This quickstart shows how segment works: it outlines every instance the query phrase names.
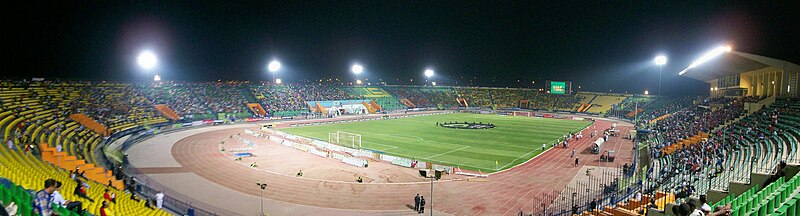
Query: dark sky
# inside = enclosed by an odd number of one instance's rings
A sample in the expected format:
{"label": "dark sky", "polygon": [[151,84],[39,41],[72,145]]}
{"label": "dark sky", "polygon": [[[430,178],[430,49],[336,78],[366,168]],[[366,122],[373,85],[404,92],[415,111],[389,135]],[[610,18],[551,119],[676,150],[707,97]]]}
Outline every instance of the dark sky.
{"label": "dark sky", "polygon": [[427,66],[437,70],[436,80],[449,84],[469,82],[469,77],[476,77],[480,86],[529,86],[533,79],[538,89],[547,80],[569,80],[586,90],[623,92],[657,88],[658,68],[650,63],[656,54],[663,53],[671,58],[664,70],[664,91],[676,94],[708,91],[702,83],[675,75],[703,52],[721,44],[730,43],[736,50],[800,63],[800,3],[796,1],[775,2],[757,1],[753,3],[702,1],[676,2],[637,1],[633,3],[589,1],[555,5],[552,1],[527,2],[464,1],[331,1],[327,3],[254,1],[235,3],[231,1],[164,1],[157,3],[130,1],[65,1],[61,2],[27,2],[23,5],[7,3],[3,8],[2,49],[5,54],[3,76],[21,78],[37,77],[103,80],[143,80],[153,76],[136,69],[134,62],[139,51],[150,48],[160,56],[160,72],[166,80],[214,80],[218,79],[261,80],[270,79],[264,67],[271,58],[278,58],[285,66],[279,76],[285,80],[336,78],[354,80],[348,68],[355,61],[367,67],[364,74],[372,82],[379,79],[393,83],[423,82],[421,73]]}

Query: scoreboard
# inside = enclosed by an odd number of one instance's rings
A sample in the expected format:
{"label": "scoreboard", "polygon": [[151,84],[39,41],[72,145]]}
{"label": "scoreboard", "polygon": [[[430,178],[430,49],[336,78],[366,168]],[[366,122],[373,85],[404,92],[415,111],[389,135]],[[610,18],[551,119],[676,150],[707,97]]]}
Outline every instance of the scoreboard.
{"label": "scoreboard", "polygon": [[547,85],[548,89],[547,88],[548,93],[553,94],[570,94],[572,93],[571,86],[572,86],[571,82],[567,81],[547,81]]}

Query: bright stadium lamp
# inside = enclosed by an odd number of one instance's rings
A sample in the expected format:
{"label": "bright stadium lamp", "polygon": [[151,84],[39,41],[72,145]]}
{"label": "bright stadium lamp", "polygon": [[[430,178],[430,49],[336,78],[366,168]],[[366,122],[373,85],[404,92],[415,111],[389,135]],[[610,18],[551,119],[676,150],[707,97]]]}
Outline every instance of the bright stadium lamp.
{"label": "bright stadium lamp", "polygon": [[682,75],[687,72],[691,69],[696,67],[703,63],[708,61],[724,53],[733,51],[731,46],[720,46],[706,53],[698,59],[693,62],[685,69],[680,72],[679,71],[679,75]]}
{"label": "bright stadium lamp", "polygon": [[434,75],[434,71],[431,69],[427,69],[424,71],[424,75],[429,78],[433,76]]}
{"label": "bright stadium lamp", "polygon": [[357,75],[363,72],[363,66],[359,65],[360,64],[356,64],[352,66],[351,69],[352,72]]}
{"label": "bright stadium lamp", "polygon": [[152,52],[148,50],[145,50],[140,53],[137,58],[137,63],[142,69],[149,70],[154,69],[158,62],[158,59],[156,55]]}
{"label": "bright stadium lamp", "polygon": [[281,69],[281,65],[282,66],[280,62],[276,60],[274,60],[270,62],[268,66],[268,70],[273,73],[277,72]]}
{"label": "bright stadium lamp", "polygon": [[656,65],[665,65],[667,62],[667,57],[662,55],[660,55],[656,57],[654,61],[655,61]]}
{"label": "bright stadium lamp", "polygon": [[272,81],[276,84],[281,84],[275,78],[275,73],[276,73],[280,70],[282,66],[280,62],[276,60],[272,60],[267,66],[267,68],[270,73]]}
{"label": "bright stadium lamp", "polygon": [[358,78],[359,74],[361,74],[363,72],[364,68],[359,64],[355,64],[351,67],[351,71],[355,74],[356,78],[356,84],[361,84],[361,80]]}
{"label": "bright stadium lamp", "polygon": [[161,81],[161,79],[160,75],[155,75],[154,77],[154,81],[157,81],[155,82],[160,81]]}

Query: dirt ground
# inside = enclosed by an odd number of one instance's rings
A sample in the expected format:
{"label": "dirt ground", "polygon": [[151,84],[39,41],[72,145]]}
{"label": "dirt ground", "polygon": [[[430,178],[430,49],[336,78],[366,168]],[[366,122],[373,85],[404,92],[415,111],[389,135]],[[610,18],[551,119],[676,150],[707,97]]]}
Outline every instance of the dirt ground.
{"label": "dirt ground", "polygon": [[[361,177],[364,183],[394,183],[427,182],[425,178],[419,177],[419,172],[415,169],[397,166],[384,161],[370,160],[367,168],[348,165],[332,158],[325,158],[302,151],[257,137],[243,133],[244,129],[229,129],[220,132],[230,134],[220,146],[229,150],[224,152],[232,160],[236,159],[235,153],[246,152],[252,153],[253,157],[245,157],[236,162],[243,166],[249,167],[251,163],[256,163],[256,168],[267,172],[289,176],[318,180],[348,182],[356,182],[357,177]],[[248,151],[230,151],[235,148],[244,148],[248,146],[236,137],[240,137],[255,143],[255,147]],[[449,180],[452,176],[445,176],[440,180]],[[258,131],[259,128],[252,127],[247,129]],[[302,177],[296,175],[302,171]]]}

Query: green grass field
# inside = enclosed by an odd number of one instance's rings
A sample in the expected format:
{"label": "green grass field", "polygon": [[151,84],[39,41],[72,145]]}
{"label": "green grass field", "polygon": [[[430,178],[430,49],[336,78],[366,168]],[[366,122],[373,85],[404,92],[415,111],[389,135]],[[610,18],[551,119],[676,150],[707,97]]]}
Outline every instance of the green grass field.
{"label": "green grass field", "polygon": [[[392,155],[460,167],[464,169],[492,172],[509,168],[526,161],[542,152],[541,145],[545,143],[549,144],[562,137],[564,133],[578,131],[590,125],[589,121],[566,120],[480,114],[455,113],[394,119],[299,127],[280,129],[282,131],[310,138],[328,141],[328,132],[343,131],[362,135],[362,147]],[[452,121],[493,123],[497,128],[489,129],[455,129],[436,126],[435,122],[454,122]]]}

